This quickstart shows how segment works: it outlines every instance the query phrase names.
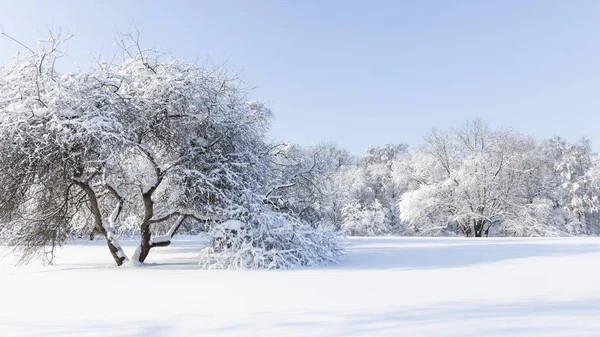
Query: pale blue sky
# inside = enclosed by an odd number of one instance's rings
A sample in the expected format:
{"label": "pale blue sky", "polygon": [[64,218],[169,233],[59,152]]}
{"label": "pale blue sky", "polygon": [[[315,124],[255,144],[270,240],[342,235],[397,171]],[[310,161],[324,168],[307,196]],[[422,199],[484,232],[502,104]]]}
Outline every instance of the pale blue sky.
{"label": "pale blue sky", "polygon": [[[23,41],[32,42],[50,25],[67,28],[79,35],[66,49],[73,60],[85,65],[90,56],[86,52],[111,51],[114,32],[126,30],[134,23],[145,30],[142,40],[189,59],[209,56],[215,62],[227,61],[230,68],[241,71],[246,82],[257,87],[254,97],[266,102],[276,114],[272,132],[274,138],[310,145],[325,141],[334,141],[356,154],[361,154],[368,144],[379,145],[390,142],[419,143],[422,135],[434,127],[446,128],[459,125],[474,117],[480,117],[494,126],[511,126],[520,132],[546,137],[556,134],[575,140],[586,135],[600,150],[600,1],[307,1],[42,1],[38,2],[0,0],[0,23],[6,32]],[[0,38],[0,60],[7,65],[18,46]]]}

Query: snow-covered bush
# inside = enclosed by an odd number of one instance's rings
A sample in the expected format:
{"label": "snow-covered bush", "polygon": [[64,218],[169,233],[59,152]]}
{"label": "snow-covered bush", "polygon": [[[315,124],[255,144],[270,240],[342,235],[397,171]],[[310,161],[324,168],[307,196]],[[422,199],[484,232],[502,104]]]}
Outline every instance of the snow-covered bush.
{"label": "snow-covered bush", "polygon": [[357,201],[352,201],[342,209],[342,213],[344,217],[344,228],[351,236],[377,236],[386,235],[392,233],[392,229],[390,227],[390,221],[383,207],[379,201],[375,200],[371,205],[365,206],[360,205]]}
{"label": "snow-covered bush", "polygon": [[317,228],[308,223],[288,214],[273,211],[263,206],[255,206],[245,214],[237,214],[242,220],[229,220],[213,226],[209,233],[212,240],[211,245],[203,249],[200,254],[200,267],[208,269],[286,269],[304,266],[312,266],[330,263],[336,263],[341,252],[340,240],[342,234],[327,229]]}

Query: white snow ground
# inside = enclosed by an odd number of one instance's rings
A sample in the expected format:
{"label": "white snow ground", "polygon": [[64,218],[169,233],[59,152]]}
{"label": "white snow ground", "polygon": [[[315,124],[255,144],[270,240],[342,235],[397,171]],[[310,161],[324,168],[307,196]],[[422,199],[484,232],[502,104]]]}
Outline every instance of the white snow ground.
{"label": "white snow ground", "polygon": [[[68,245],[62,250],[55,266],[34,265],[14,267],[9,256],[0,263],[0,336],[71,336],[75,337],[158,336],[328,336],[474,336],[600,336],[600,238],[523,239],[383,238],[357,238],[349,240],[348,252],[341,265],[290,271],[205,271],[195,268],[199,242],[179,238],[171,247],[154,249],[150,254],[147,267],[114,268],[106,247],[100,243]],[[134,243],[125,241],[125,248],[132,252]]]}

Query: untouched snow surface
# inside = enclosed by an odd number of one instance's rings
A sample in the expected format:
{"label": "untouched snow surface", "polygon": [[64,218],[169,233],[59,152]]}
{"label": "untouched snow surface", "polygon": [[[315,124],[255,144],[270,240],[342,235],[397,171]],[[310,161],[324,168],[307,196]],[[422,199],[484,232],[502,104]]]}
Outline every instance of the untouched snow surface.
{"label": "untouched snow surface", "polygon": [[[153,249],[145,267],[114,267],[105,245],[100,242],[68,245],[62,249],[56,265],[15,267],[9,256],[0,263],[0,336],[100,336],[104,337],[129,336],[155,337],[160,336],[328,336],[461,336],[600,336],[600,238],[522,239],[493,239],[357,238],[349,240],[347,254],[340,265],[289,271],[203,271],[196,268],[200,242],[176,238],[171,247]],[[133,241],[123,241],[126,250],[134,250]]]}

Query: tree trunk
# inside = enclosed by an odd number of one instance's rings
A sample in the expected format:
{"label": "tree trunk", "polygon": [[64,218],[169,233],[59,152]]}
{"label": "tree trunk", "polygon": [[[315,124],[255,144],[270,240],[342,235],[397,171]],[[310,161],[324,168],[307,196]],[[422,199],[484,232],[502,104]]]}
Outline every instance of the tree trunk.
{"label": "tree trunk", "polygon": [[151,248],[151,242],[150,244],[151,238],[150,225],[148,224],[142,224],[141,229],[141,240],[139,250],[138,262],[143,263],[148,255]]}
{"label": "tree trunk", "polygon": [[83,190],[87,195],[89,204],[93,217],[95,230],[106,238],[107,244],[112,256],[118,266],[121,266],[127,258],[120,246],[112,236],[114,234],[107,231],[103,224],[101,212],[98,203],[96,194],[93,188],[86,182],[84,182],[76,178],[72,181]]}
{"label": "tree trunk", "polygon": [[151,220],[154,215],[153,209],[153,205],[152,194],[156,189],[158,182],[154,187],[149,188],[146,192],[142,194],[145,211],[144,219],[140,227],[141,240],[139,250],[139,255],[137,256],[138,262],[143,263],[148,255],[151,248],[151,234],[150,230]]}
{"label": "tree trunk", "polygon": [[484,222],[483,220],[473,220],[474,230],[474,236],[477,237],[482,237],[483,234]]}
{"label": "tree trunk", "polygon": [[[155,247],[165,247],[171,245],[171,240],[178,230],[185,219],[185,215],[180,215],[171,227],[167,234],[163,236],[155,237],[153,241],[149,227],[152,222],[153,221],[149,220],[147,225],[143,224],[141,232],[141,241],[139,249],[138,247],[139,253],[138,257],[138,262],[143,263],[147,257],[151,249]],[[171,215],[176,215],[179,213],[174,213]]]}
{"label": "tree trunk", "polygon": [[154,213],[154,203],[152,199],[153,194],[161,183],[162,181],[163,173],[160,167],[150,151],[141,144],[141,139],[138,148],[146,157],[153,168],[155,175],[155,179],[148,182],[148,185],[143,189],[142,194],[144,209],[144,217],[140,226],[141,241],[134,257],[138,263],[143,263],[148,255],[151,248],[151,236],[150,227]]}

